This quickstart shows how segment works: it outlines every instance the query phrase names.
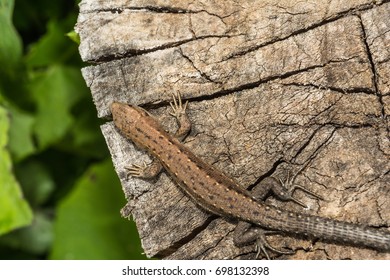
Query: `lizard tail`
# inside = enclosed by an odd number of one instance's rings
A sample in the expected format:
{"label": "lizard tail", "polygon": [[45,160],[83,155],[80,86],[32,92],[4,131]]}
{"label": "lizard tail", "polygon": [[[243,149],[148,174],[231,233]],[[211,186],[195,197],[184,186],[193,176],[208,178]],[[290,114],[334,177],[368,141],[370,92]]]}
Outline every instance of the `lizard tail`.
{"label": "lizard tail", "polygon": [[372,248],[382,251],[390,251],[390,232],[368,227],[316,216],[282,211],[276,208],[271,207],[267,207],[268,213],[265,218],[263,216],[258,224],[267,227],[295,234],[313,237],[321,239],[321,240],[354,245]]}

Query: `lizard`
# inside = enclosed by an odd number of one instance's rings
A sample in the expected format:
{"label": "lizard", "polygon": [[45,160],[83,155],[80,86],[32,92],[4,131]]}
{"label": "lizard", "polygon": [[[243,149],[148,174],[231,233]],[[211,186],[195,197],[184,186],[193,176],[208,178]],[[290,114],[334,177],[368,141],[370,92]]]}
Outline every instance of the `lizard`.
{"label": "lizard", "polygon": [[[259,194],[265,192],[255,188],[251,191],[246,190],[234,180],[199,158],[181,142],[190,131],[191,125],[186,111],[188,100],[184,105],[179,94],[173,96],[173,100],[170,104],[173,110],[170,114],[176,118],[178,125],[178,129],[174,135],[169,134],[150,113],[138,106],[117,102],[113,102],[110,107],[114,124],[121,134],[132,141],[136,146],[147,151],[154,158],[149,165],[134,165],[130,167],[125,167],[128,175],[147,179],[155,176],[164,168],[170,176],[178,185],[195,203],[208,212],[224,217],[236,219],[239,221],[234,233],[234,244],[238,246],[255,242],[257,250],[256,259],[262,251],[269,260],[268,250],[283,254],[291,254],[295,252],[276,249],[267,242],[266,235],[270,233],[278,232],[320,239],[325,241],[366,247],[382,251],[390,251],[390,232],[352,223],[345,222],[313,215],[284,210],[264,203]],[[266,177],[262,183],[284,200],[291,200],[302,206],[305,205],[292,197],[293,189],[298,188],[318,198],[322,198],[289,180],[285,183],[273,177]]]}

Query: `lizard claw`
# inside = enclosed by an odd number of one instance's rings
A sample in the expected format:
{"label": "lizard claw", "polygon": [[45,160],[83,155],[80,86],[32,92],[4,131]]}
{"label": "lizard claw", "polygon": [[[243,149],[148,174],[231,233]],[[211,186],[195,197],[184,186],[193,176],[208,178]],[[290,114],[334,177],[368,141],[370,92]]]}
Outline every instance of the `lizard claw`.
{"label": "lizard claw", "polygon": [[183,104],[181,99],[181,95],[178,93],[174,94],[173,92],[172,95],[172,100],[174,101],[170,102],[170,104],[171,107],[173,112],[170,113],[170,114],[178,119],[183,115],[184,115],[188,104],[188,100],[186,101],[184,105]]}
{"label": "lizard claw", "polygon": [[147,166],[147,165],[144,161],[143,165],[134,164],[131,166],[127,166],[123,167],[127,170],[126,177],[128,180],[129,176],[138,177],[144,177],[144,171],[146,170]]}
{"label": "lizard claw", "polygon": [[267,240],[266,235],[273,234],[277,234],[281,232],[274,230],[266,230],[262,228],[257,226],[253,226],[249,223],[241,221],[238,224],[234,232],[234,236],[233,241],[236,246],[240,246],[248,244],[255,242],[256,260],[262,253],[267,259],[271,259],[267,251],[272,251],[281,254],[294,254],[295,252],[291,250],[286,251],[277,249],[270,245]]}
{"label": "lizard claw", "polygon": [[179,127],[174,136],[178,139],[182,140],[186,137],[189,132],[191,128],[191,123],[187,116],[186,111],[188,103],[188,99],[183,105],[182,101],[181,96],[179,92],[175,92],[177,93],[172,93],[172,102],[170,102],[170,105],[173,111],[169,113],[174,117],[175,117]]}
{"label": "lizard claw", "polygon": [[292,201],[305,208],[308,208],[305,204],[298,200],[293,197],[293,193],[294,193],[296,189],[300,189],[300,190],[317,198],[317,199],[324,200],[321,196],[307,189],[300,185],[296,184],[293,183],[295,179],[295,175],[290,179],[289,173],[287,178],[284,182],[280,179],[277,180],[280,182],[280,188],[273,189],[273,190],[277,197],[284,201]]}
{"label": "lizard claw", "polygon": [[274,248],[273,246],[269,244],[266,238],[266,234],[272,234],[276,232],[274,231],[267,231],[261,230],[259,235],[257,239],[256,240],[255,250],[257,251],[256,258],[257,260],[260,255],[262,252],[269,261],[270,257],[267,251],[268,250],[281,254],[294,254],[295,252],[291,250],[282,250]]}

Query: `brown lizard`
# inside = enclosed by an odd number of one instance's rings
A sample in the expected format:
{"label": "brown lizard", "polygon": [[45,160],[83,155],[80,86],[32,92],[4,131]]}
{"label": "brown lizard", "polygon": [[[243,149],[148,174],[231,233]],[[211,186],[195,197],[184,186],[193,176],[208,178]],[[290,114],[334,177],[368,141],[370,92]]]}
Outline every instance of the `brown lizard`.
{"label": "brown lizard", "polygon": [[[258,255],[261,251],[269,258],[266,248],[281,253],[292,253],[292,251],[282,251],[272,247],[266,240],[265,235],[271,230],[317,238],[327,241],[369,247],[381,251],[390,251],[390,232],[380,230],[364,226],[306,214],[283,210],[266,204],[260,200],[254,189],[250,192],[241,187],[238,183],[210,165],[201,160],[179,141],[187,135],[191,126],[186,111],[187,103],[182,104],[180,96],[173,97],[172,109],[179,125],[179,129],[174,136],[166,132],[152,115],[138,106],[114,102],[110,105],[114,123],[121,133],[135,143],[139,148],[146,149],[154,158],[153,162],[147,166],[134,165],[128,169],[130,175],[145,178],[149,178],[158,174],[163,167],[193,201],[207,211],[221,216],[234,218],[240,221],[235,231],[234,238],[234,244],[240,245],[252,242],[257,242]],[[316,195],[289,181],[287,186],[272,177],[268,177],[262,182],[285,200],[292,200],[303,206],[304,205],[292,197],[293,189],[298,187],[312,195]],[[250,227],[254,224],[258,227]]]}

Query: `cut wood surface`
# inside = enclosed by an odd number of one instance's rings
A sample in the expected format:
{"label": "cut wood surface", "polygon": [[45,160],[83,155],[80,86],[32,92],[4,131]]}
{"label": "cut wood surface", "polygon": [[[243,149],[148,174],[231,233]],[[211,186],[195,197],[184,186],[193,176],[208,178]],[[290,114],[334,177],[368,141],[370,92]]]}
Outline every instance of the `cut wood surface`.
{"label": "cut wood surface", "polygon": [[[265,202],[286,209],[390,230],[390,143],[389,139],[390,71],[390,3],[386,1],[282,1],[278,0],[260,1],[131,1],[121,0],[107,1],[85,0],[80,3],[80,13],[76,29],[81,38],[80,51],[82,59],[92,65],[83,69],[83,75],[89,87],[100,118],[106,118],[107,122],[101,127],[128,202],[121,212],[123,216],[133,218],[136,222],[146,255],[169,259],[251,259],[255,257],[254,245],[236,247],[233,243],[233,231],[238,221],[212,216],[194,204],[164,172],[155,180],[147,181],[126,177],[125,166],[150,160],[149,156],[119,134],[110,120],[109,106],[114,101],[136,104],[148,109],[168,131],[175,131],[176,123],[169,114],[171,93],[179,91],[184,100],[189,100],[188,112],[193,128],[184,142],[196,155],[232,177],[244,187],[252,186],[271,174],[282,179],[298,172],[296,183],[326,198],[320,201],[297,190],[294,196],[308,205],[307,210],[292,202],[281,202],[270,195]],[[296,250],[295,255],[272,255],[278,259],[390,259],[390,253],[279,234],[268,237],[274,247]]]}

